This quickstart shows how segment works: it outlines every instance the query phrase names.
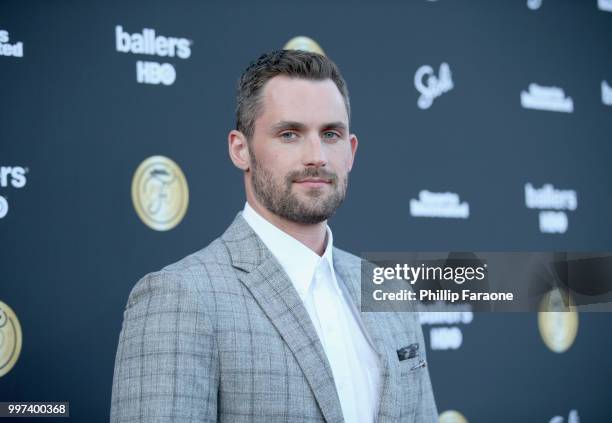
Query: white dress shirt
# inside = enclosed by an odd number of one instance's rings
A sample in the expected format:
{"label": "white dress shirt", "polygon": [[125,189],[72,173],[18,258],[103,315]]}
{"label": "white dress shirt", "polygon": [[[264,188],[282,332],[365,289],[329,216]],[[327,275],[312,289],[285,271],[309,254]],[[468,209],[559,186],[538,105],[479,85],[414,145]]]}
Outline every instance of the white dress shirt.
{"label": "white dress shirt", "polygon": [[338,286],[341,282],[335,272],[333,264],[333,236],[327,225],[327,245],[322,257],[296,239],[279,229],[256,212],[247,202],[242,213],[243,217],[278,261],[289,277],[302,300],[322,344],[332,371],[344,418],[347,423],[370,423],[374,421],[379,399],[380,375],[380,366],[377,354],[369,342],[358,312],[350,297]]}

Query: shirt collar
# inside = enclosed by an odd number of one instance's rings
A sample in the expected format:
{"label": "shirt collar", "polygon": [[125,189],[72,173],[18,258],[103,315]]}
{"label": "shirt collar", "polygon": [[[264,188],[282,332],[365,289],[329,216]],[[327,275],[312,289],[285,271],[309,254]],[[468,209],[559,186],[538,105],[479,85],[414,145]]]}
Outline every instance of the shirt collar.
{"label": "shirt collar", "polygon": [[321,257],[305,245],[271,223],[263,217],[246,202],[242,213],[243,217],[278,261],[286,272],[301,297],[306,295],[310,287],[316,268],[325,260],[334,276],[333,257],[333,237],[330,227],[326,224],[326,236],[327,242],[324,254]]}

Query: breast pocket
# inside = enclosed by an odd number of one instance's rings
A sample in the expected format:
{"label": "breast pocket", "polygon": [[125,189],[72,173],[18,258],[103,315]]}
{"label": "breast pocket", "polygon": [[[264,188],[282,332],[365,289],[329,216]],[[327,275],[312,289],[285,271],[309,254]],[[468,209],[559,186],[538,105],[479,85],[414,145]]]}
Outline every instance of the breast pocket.
{"label": "breast pocket", "polygon": [[423,357],[423,353],[417,353],[413,356],[399,361],[401,391],[400,402],[400,421],[412,421],[418,405],[422,399],[423,380],[427,373],[426,369],[427,364]]}

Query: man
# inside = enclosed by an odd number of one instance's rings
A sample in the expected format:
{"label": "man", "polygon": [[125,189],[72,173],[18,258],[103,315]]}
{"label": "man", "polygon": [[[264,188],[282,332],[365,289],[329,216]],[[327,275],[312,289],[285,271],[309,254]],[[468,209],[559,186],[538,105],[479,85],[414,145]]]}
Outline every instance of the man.
{"label": "man", "polygon": [[[437,412],[425,359],[423,336],[416,313],[360,313],[360,259],[333,246],[332,233],[326,222],[343,201],[358,142],[357,137],[349,132],[350,104],[346,85],[334,62],[316,53],[282,50],[263,55],[246,69],[239,82],[237,101],[237,128],[228,135],[229,154],[233,164],[243,171],[247,203],[222,236],[203,249],[140,280],[129,296],[117,352],[112,397],[111,422],[203,421],[286,422],[318,421],[337,422],[437,422]],[[409,345],[410,354],[400,354]]]}

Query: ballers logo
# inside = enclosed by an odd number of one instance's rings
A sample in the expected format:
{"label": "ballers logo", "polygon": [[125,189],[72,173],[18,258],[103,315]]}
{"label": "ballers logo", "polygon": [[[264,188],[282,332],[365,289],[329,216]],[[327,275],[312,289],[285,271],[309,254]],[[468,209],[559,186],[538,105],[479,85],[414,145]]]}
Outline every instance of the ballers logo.
{"label": "ballers logo", "polygon": [[22,336],[21,327],[15,314],[9,306],[0,301],[0,377],[4,376],[13,368],[19,357],[22,345]]}
{"label": "ballers logo", "polygon": [[577,191],[573,190],[561,190],[557,189],[551,184],[544,184],[542,188],[536,188],[530,183],[526,183],[524,189],[526,207],[532,209],[539,209],[539,225],[541,233],[554,234],[562,234],[567,232],[569,224],[568,216],[565,210],[573,211],[577,209],[578,201]]}
{"label": "ballers logo", "polygon": [[441,301],[429,304],[421,303],[419,306],[419,315],[421,326],[430,325],[434,326],[429,330],[429,345],[432,350],[442,351],[447,350],[457,350],[463,345],[463,333],[460,325],[470,325],[473,321],[474,313],[467,308],[460,306],[446,304]]}
{"label": "ballers logo", "polygon": [[[142,33],[135,33],[131,34],[123,30],[122,25],[117,25],[115,28],[116,52],[137,54],[152,55],[163,57],[177,57],[181,59],[188,59],[191,55],[191,47],[192,41],[184,38],[168,37],[156,34],[154,29],[146,28],[142,30]],[[136,61],[136,78],[138,83],[158,85],[172,85],[176,79],[176,71],[174,66],[169,63],[160,63],[152,61]]]}
{"label": "ballers logo", "polygon": [[548,348],[555,353],[562,353],[568,350],[574,342],[578,331],[578,314],[574,309],[571,297],[566,296],[556,289],[545,294],[540,304],[540,310],[538,314],[538,326],[541,337]]}
{"label": "ballers logo", "polygon": [[189,199],[189,193],[186,179],[180,167],[172,160],[163,156],[152,156],[142,162],[135,172],[132,182],[132,199],[135,210],[142,221],[152,229],[160,231],[170,230],[180,223],[187,210]]}
{"label": "ballers logo", "polygon": [[[19,189],[24,187],[27,181],[26,174],[29,169],[21,166],[0,166],[0,188],[15,188]],[[4,218],[8,214],[9,208],[9,204],[7,198],[4,196],[0,195],[0,219]]]}
{"label": "ballers logo", "polygon": [[326,55],[319,44],[312,39],[308,37],[304,36],[297,36],[288,41],[284,46],[283,49],[290,50],[298,50],[316,53],[323,55]]}

